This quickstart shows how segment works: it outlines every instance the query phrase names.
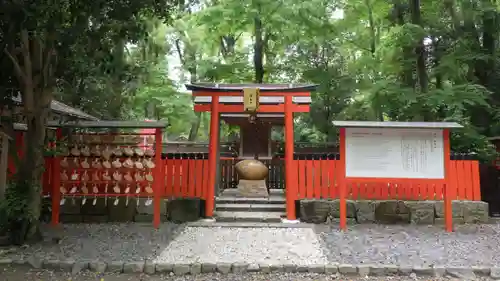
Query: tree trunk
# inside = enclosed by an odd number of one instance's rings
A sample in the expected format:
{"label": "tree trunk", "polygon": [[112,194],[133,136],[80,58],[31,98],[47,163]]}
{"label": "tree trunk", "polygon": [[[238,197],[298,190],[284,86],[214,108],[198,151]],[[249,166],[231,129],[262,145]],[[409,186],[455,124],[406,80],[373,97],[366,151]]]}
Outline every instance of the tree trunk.
{"label": "tree trunk", "polygon": [[264,46],[263,29],[262,22],[259,15],[257,15],[254,20],[254,34],[255,38],[253,59],[255,75],[255,83],[263,83],[264,77],[264,69],[263,62],[264,50]]}
{"label": "tree trunk", "polygon": [[40,239],[39,221],[41,210],[41,182],[44,164],[44,148],[46,124],[50,110],[50,106],[53,96],[53,90],[55,86],[54,70],[53,66],[56,61],[55,52],[51,34],[47,33],[43,39],[30,36],[28,31],[24,29],[20,31],[20,48],[11,45],[10,50],[4,49],[5,54],[9,57],[21,88],[21,94],[24,109],[23,113],[26,119],[27,129],[24,136],[25,140],[24,154],[19,165],[13,192],[18,200],[25,200],[18,202],[18,216],[10,218],[12,235],[16,244],[21,244],[28,240]]}

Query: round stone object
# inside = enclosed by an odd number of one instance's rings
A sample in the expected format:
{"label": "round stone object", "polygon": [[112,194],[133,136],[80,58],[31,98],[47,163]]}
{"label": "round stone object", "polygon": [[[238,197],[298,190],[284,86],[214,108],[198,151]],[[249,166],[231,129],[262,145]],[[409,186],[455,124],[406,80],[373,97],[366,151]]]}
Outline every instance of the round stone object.
{"label": "round stone object", "polygon": [[246,180],[264,180],[268,175],[268,167],[261,162],[257,160],[251,159],[246,159],[248,160],[243,160],[239,162],[235,165],[235,169],[241,179]]}

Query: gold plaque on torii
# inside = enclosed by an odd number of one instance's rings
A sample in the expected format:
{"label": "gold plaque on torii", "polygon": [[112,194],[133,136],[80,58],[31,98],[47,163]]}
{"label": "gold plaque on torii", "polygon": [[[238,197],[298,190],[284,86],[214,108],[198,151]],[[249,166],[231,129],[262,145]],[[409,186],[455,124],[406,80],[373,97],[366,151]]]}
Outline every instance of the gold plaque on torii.
{"label": "gold plaque on torii", "polygon": [[259,98],[260,92],[258,88],[245,88],[243,89],[244,93],[244,111],[247,112],[256,112],[259,106]]}

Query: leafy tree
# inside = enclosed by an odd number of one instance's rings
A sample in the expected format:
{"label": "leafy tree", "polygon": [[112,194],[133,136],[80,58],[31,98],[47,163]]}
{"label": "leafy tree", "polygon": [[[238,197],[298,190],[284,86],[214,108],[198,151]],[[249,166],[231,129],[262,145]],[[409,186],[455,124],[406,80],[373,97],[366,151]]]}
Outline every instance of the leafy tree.
{"label": "leafy tree", "polygon": [[[26,208],[19,213],[14,227],[20,229],[20,241],[38,236],[38,219],[40,215],[41,198],[40,193],[40,181],[43,168],[43,152],[46,123],[51,102],[58,88],[58,83],[73,83],[71,79],[60,80],[63,76],[70,77],[68,70],[79,73],[80,77],[73,76],[74,80],[81,82],[85,73],[94,71],[97,65],[104,67],[114,78],[107,81],[114,90],[110,108],[112,115],[116,116],[122,99],[124,75],[123,53],[126,42],[133,42],[143,37],[145,30],[142,18],[158,15],[165,18],[176,3],[150,0],[136,1],[117,0],[113,1],[27,1],[7,0],[0,3],[0,25],[2,32],[2,72],[14,73],[14,77],[3,76],[2,86],[12,84],[20,92],[24,106],[23,112],[28,128],[25,135],[26,143],[24,156],[19,167],[15,189],[26,194]],[[94,59],[108,61],[108,65],[79,61],[85,54]],[[78,61],[75,67],[69,66]]]}

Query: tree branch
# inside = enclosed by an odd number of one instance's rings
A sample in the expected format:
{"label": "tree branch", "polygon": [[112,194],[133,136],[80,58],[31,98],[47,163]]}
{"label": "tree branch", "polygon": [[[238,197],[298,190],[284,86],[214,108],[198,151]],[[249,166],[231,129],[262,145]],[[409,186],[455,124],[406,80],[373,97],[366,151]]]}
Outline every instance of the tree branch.
{"label": "tree branch", "polygon": [[16,75],[18,76],[19,82],[23,83],[24,82],[26,78],[24,73],[21,68],[16,58],[15,58],[5,47],[4,52],[11,61],[13,64]]}
{"label": "tree branch", "polygon": [[21,44],[23,59],[24,72],[26,77],[25,83],[31,83],[33,82],[32,77],[33,73],[31,56],[30,47],[30,43],[28,31],[26,29],[22,29],[21,32]]}
{"label": "tree branch", "polygon": [[184,58],[182,54],[182,51],[180,45],[180,39],[176,39],[175,42],[176,49],[179,57],[180,62],[184,65]]}

